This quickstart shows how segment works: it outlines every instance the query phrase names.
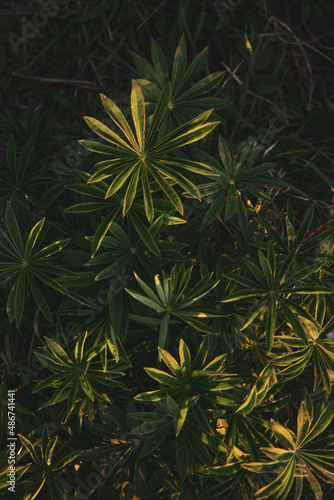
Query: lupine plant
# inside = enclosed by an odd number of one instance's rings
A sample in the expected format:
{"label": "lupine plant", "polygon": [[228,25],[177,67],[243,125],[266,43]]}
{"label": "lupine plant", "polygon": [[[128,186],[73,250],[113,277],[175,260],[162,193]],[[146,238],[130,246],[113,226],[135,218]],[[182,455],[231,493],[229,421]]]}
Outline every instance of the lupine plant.
{"label": "lupine plant", "polygon": [[[208,49],[204,49],[187,65],[186,37],[182,37],[171,60],[155,41],[151,41],[152,64],[139,55],[133,55],[138,72],[131,83],[129,112],[122,111],[105,89],[101,95],[101,103],[84,118],[91,137],[79,141],[82,147],[78,158],[68,164],[61,179],[46,175],[51,165],[42,153],[47,137],[34,122],[26,132],[12,115],[12,127],[2,168],[0,249],[1,315],[1,437],[0,498],[35,499],[168,499],[172,500],[329,499],[334,495],[333,428],[334,330],[333,225],[322,223],[323,211],[316,199],[299,205],[290,194],[301,192],[283,179],[282,169],[289,167],[272,153],[269,162],[256,142],[231,145],[221,129],[225,107],[223,73],[203,73]],[[7,389],[15,389],[17,420],[16,490],[7,494]],[[35,187],[45,186],[44,194]]]}

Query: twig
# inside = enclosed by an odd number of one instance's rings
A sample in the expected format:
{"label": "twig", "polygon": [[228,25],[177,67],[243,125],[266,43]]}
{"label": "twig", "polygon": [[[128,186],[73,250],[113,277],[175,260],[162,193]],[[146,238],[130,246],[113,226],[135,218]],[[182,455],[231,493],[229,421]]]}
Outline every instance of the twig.
{"label": "twig", "polygon": [[[332,64],[334,64],[334,60],[332,59],[328,56],[324,54],[309,43],[304,41],[295,35],[294,36],[293,32],[290,27],[280,20],[274,17],[271,17],[268,22],[266,26],[264,31],[266,30],[269,25],[272,21],[276,21],[277,22],[293,35],[296,41],[297,42],[290,42],[283,40],[282,41],[289,44],[296,45],[304,45],[310,49],[323,57],[327,60]],[[334,50],[334,48],[327,48],[330,50]],[[277,31],[276,34],[278,35]]]}
{"label": "twig", "polygon": [[316,229],[312,231],[307,235],[306,235],[302,241],[302,243],[306,242],[307,240],[313,236],[320,230],[328,225],[332,222],[334,222],[334,216],[328,219],[323,223],[319,225]]}
{"label": "twig", "polygon": [[304,22],[303,24],[314,42],[321,48],[334,51],[334,47],[328,47],[321,44],[318,40],[323,37],[328,35],[332,35],[332,33],[326,33],[318,36],[318,38],[316,38],[310,30],[306,23]]}
{"label": "twig", "polygon": [[96,78],[100,85],[100,87],[103,87],[103,84],[99,74],[95,65],[91,57],[88,57],[89,62],[95,74]]}
{"label": "twig", "polygon": [[[293,32],[290,27],[281,21],[273,17],[275,29],[276,32],[276,22],[282,25],[293,37],[296,41],[296,45],[298,45],[303,55],[305,60],[309,75],[309,94],[307,106],[307,111],[311,111],[311,106],[312,96],[314,88],[313,79],[313,75],[310,63],[305,51],[303,45],[307,45],[309,48],[309,45],[304,42],[296,36]],[[278,38],[284,43],[291,43],[289,42],[288,42],[283,39],[277,34]]]}
{"label": "twig", "polygon": [[29,76],[18,73],[13,72],[12,75],[18,77],[22,78],[26,78],[43,82],[52,83],[60,83],[66,85],[72,85],[77,86],[86,87],[90,89],[99,89],[99,87],[95,84],[91,82],[79,80],[60,79],[58,78],[46,78],[33,76]]}
{"label": "twig", "polygon": [[298,46],[303,45],[307,47],[311,50],[322,56],[326,59],[331,63],[334,64],[334,60],[327,56],[307,42],[304,41],[295,35],[289,26],[284,23],[280,20],[276,18],[272,18],[272,19],[280,24],[288,30],[293,36],[296,41],[295,43],[293,42],[289,42],[282,40],[283,42],[291,44],[300,45]]}
{"label": "twig", "polygon": [[223,225],[228,232],[232,239],[234,243],[234,247],[235,249],[239,248],[237,246],[237,242],[235,240],[233,235],[231,231],[224,223],[219,215],[216,217],[219,222]]}
{"label": "twig", "polygon": [[[266,102],[270,104],[275,107],[281,112],[281,108],[277,106],[274,102],[260,95],[256,94],[249,90],[246,90],[246,93],[256,98]],[[244,87],[244,85],[237,75],[233,74],[232,70],[230,69],[228,65],[227,65],[222,61],[220,61],[222,65],[226,68],[231,75],[234,80],[242,87]]]}

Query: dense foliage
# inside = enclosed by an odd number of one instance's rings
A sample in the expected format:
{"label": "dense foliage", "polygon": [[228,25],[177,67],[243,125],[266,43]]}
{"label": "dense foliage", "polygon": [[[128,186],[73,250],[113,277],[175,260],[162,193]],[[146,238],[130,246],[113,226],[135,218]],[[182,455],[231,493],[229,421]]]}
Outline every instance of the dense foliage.
{"label": "dense foliage", "polygon": [[[225,110],[232,106],[224,92],[231,73],[207,71],[207,47],[190,58],[183,34],[170,61],[160,45],[152,39],[150,59],[134,54],[135,73],[129,89],[129,107],[120,107],[111,95],[100,94],[100,100],[87,108],[79,151],[75,156],[47,155],[51,133],[48,115],[38,116],[30,105],[26,125],[10,111],[5,154],[0,173],[0,201],[1,205],[0,256],[2,351],[0,400],[2,448],[0,478],[0,498],[42,499],[161,499],[181,500],[242,499],[331,499],[334,483],[333,384],[334,376],[333,225],[324,216],[324,206],[313,197],[312,187],[298,182],[298,171],[305,160],[295,152],[272,149],[254,137],[231,144],[224,132]],[[15,493],[7,493],[8,452],[6,448],[8,389],[16,391],[16,431],[18,436]],[[326,200],[332,196],[333,184],[328,172],[312,163],[314,182]],[[251,53],[252,47],[246,35],[245,46]]]}

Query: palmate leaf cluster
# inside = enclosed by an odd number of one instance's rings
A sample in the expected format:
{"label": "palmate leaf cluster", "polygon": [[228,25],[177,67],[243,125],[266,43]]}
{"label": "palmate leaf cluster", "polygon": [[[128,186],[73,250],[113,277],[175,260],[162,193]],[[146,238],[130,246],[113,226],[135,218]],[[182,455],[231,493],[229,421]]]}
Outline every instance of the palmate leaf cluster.
{"label": "palmate leaf cluster", "polygon": [[[206,48],[187,66],[185,41],[183,36],[177,47],[171,70],[162,49],[153,40],[151,46],[152,63],[134,55],[140,78],[132,81],[130,119],[103,93],[100,98],[104,115],[85,117],[88,127],[101,139],[82,139],[82,159],[76,159],[60,181],[45,184],[46,193],[38,195],[34,186],[46,181],[38,169],[41,154],[33,135],[41,132],[33,128],[20,140],[20,130],[9,137],[3,177],[0,266],[2,317],[1,389],[2,443],[6,442],[7,389],[16,389],[17,483],[11,498],[29,499],[96,498],[195,500],[331,498],[334,485],[333,382],[334,376],[333,225],[317,226],[321,212],[316,201],[299,207],[287,197],[292,190],[278,173],[279,158],[266,163],[262,150],[253,143],[233,148],[219,130],[226,102],[222,97],[222,73],[203,76]],[[7,498],[7,449],[1,448],[0,498]]]}

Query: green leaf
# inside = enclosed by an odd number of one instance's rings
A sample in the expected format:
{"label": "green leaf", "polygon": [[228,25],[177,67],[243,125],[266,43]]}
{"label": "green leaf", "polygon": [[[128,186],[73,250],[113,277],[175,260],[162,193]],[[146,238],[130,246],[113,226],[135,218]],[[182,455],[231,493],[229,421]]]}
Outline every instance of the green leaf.
{"label": "green leaf", "polygon": [[187,315],[187,310],[191,307],[191,310],[195,310],[192,305],[206,295],[213,289],[218,285],[219,281],[212,283],[208,283],[208,282],[212,274],[208,274],[210,275],[205,276],[192,288],[191,293],[187,298],[184,304],[183,304],[178,307],[178,311],[182,311],[182,314]]}
{"label": "green leaf", "polygon": [[161,304],[158,297],[144,281],[134,272],[134,275],[139,284],[142,289],[150,299],[154,302],[155,302],[161,306]]}
{"label": "green leaf", "polygon": [[68,293],[66,289],[55,280],[51,278],[48,277],[48,276],[41,272],[37,271],[36,267],[35,267],[31,269],[32,274],[33,274],[39,279],[47,285],[54,289],[63,294],[68,295]]}
{"label": "green leaf", "polygon": [[304,401],[302,401],[299,408],[297,420],[297,438],[296,445],[299,446],[300,444],[306,436],[308,432],[310,425],[311,420]]}
{"label": "green leaf", "polygon": [[25,257],[26,261],[28,261],[30,257],[31,253],[33,249],[44,224],[45,220],[45,218],[44,218],[36,224],[31,230],[27,239],[25,247]]}
{"label": "green leaf", "polygon": [[47,454],[47,448],[49,437],[49,433],[47,424],[45,423],[43,428],[42,437],[42,441],[41,452],[43,461],[45,462]]}
{"label": "green leaf", "polygon": [[83,451],[75,451],[71,453],[62,458],[57,462],[57,466],[56,469],[62,471],[66,466],[68,464],[74,461],[82,452]]}
{"label": "green leaf", "polygon": [[282,448],[272,447],[266,448],[264,447],[260,449],[270,458],[275,461],[286,462],[290,460],[293,456],[293,452]]}
{"label": "green leaf", "polygon": [[242,467],[252,472],[259,473],[264,473],[274,471],[279,467],[280,463],[279,461],[273,461],[271,462],[258,462],[244,463],[243,462]]}
{"label": "green leaf", "polygon": [[208,355],[208,350],[207,346],[209,341],[209,337],[205,336],[201,343],[197,352],[192,366],[193,370],[198,370],[203,366]]}
{"label": "green leaf", "polygon": [[259,404],[264,398],[268,390],[270,381],[270,377],[272,376],[273,372],[273,361],[270,361],[267,366],[263,369],[256,381],[255,385],[257,389],[257,404]]}
{"label": "green leaf", "polygon": [[102,94],[100,94],[101,101],[104,108],[107,112],[111,118],[122,131],[136,151],[138,149],[138,145],[136,141],[133,133],[129,125],[121,111],[113,101],[109,98]]}
{"label": "green leaf", "polygon": [[166,387],[165,389],[161,389],[147,392],[139,394],[133,398],[136,400],[151,402],[155,401],[159,401],[165,398],[166,396]]}
{"label": "green leaf", "polygon": [[[284,369],[280,371],[280,375],[298,376],[301,372],[302,373],[308,364],[308,362],[311,357],[312,353],[312,349],[304,349],[306,350],[299,351],[295,354],[294,352],[291,356],[292,358],[294,355],[294,362],[293,364],[289,364],[289,366]],[[302,353],[305,352],[305,354]],[[288,356],[290,355],[285,355]]]}
{"label": "green leaf", "polygon": [[180,363],[182,373],[188,382],[189,381],[191,374],[191,357],[189,349],[183,340],[184,339],[180,339],[179,345],[179,349]]}
{"label": "green leaf", "polygon": [[138,234],[143,242],[149,250],[151,252],[156,256],[159,258],[161,258],[160,250],[159,249],[150,232],[141,221],[134,213],[130,213],[130,218]]}
{"label": "green leaf", "polygon": [[294,449],[294,440],[291,431],[290,431],[284,427],[279,423],[272,419],[270,420],[271,424],[271,428],[277,436],[278,440],[282,443],[283,446],[292,447],[290,448]]}
{"label": "green leaf", "polygon": [[247,267],[249,268],[252,273],[263,287],[266,288],[265,279],[265,277],[258,266],[253,262],[246,258],[244,258],[244,262],[245,262]]}
{"label": "green leaf", "polygon": [[15,292],[14,305],[14,314],[17,328],[21,322],[23,314],[25,302],[26,294],[26,273],[24,269],[20,273],[15,283],[14,288]]}
{"label": "green leaf", "polygon": [[208,92],[217,86],[223,78],[224,72],[217,72],[211,74],[204,78],[194,85],[180,97],[174,101],[177,103],[182,97],[182,101],[196,98],[197,96]]}
{"label": "green leaf", "polygon": [[163,425],[148,438],[144,443],[139,454],[140,459],[146,456],[151,454],[159,445],[164,439],[170,430],[171,430],[172,424],[168,423],[168,424]]}
{"label": "green leaf", "polygon": [[199,173],[204,175],[217,176],[219,175],[215,168],[205,163],[201,162],[197,162],[187,159],[168,157],[163,157],[163,165],[172,165],[178,167],[184,168],[184,169],[192,172]]}
{"label": "green leaf", "polygon": [[[194,126],[193,125],[192,121],[191,121],[187,132],[179,135],[173,138],[173,132],[167,136],[161,141],[155,145],[152,151],[159,154],[179,148],[197,141],[207,136],[220,122],[211,122]],[[210,114],[211,112],[214,110],[210,110]]]}
{"label": "green leaf", "polygon": [[237,208],[238,201],[238,197],[239,197],[236,189],[232,183],[229,187],[228,194],[225,209],[224,220],[228,220],[232,217],[235,212]]}
{"label": "green leaf", "polygon": [[[240,330],[244,330],[245,328],[251,324],[254,319],[260,312],[265,305],[267,301],[267,297],[264,297],[255,303],[248,311],[244,319],[243,324]],[[228,300],[224,300],[225,303]]]}
{"label": "green leaf", "polygon": [[[213,110],[213,108],[202,113],[193,119],[187,122],[171,132],[151,148],[151,152],[158,153],[164,152],[189,143],[187,139],[191,139],[190,142],[193,142],[192,137],[194,133],[196,134],[201,131],[204,123],[209,117]],[[207,125],[211,125],[215,123],[216,126],[218,122],[211,122]],[[193,140],[197,140],[196,138]]]}
{"label": "green leaf", "polygon": [[102,342],[92,347],[86,351],[82,359],[82,361],[83,363],[87,363],[91,361],[90,360],[99,354],[106,346],[107,345],[107,341]]}
{"label": "green leaf", "polygon": [[[183,77],[180,85],[177,91],[177,95],[180,95],[184,90],[188,88],[200,72],[206,60],[208,52],[208,47],[205,47],[193,60],[186,71]],[[183,94],[182,97],[183,100]]]}
{"label": "green leaf", "polygon": [[144,368],[145,371],[153,378],[159,382],[168,386],[174,387],[179,386],[180,386],[180,382],[173,376],[172,376],[167,373],[162,371],[155,368]]}
{"label": "green leaf", "polygon": [[260,263],[263,273],[266,278],[266,285],[269,289],[272,288],[273,284],[273,272],[268,261],[261,251],[259,251],[258,254]]}
{"label": "green leaf", "polygon": [[81,386],[81,387],[90,400],[94,402],[94,396],[92,388],[88,380],[82,376],[79,376],[79,382]]}
{"label": "green leaf", "polygon": [[154,214],[154,210],[152,197],[149,183],[148,179],[147,170],[147,168],[145,164],[142,169],[142,185],[144,201],[144,204],[146,216],[150,224],[153,222]]}
{"label": "green leaf", "polygon": [[168,343],[168,331],[170,315],[171,314],[167,313],[162,318],[160,327],[159,332],[158,347],[164,349],[167,347]]}
{"label": "green leaf", "polygon": [[137,187],[139,179],[139,176],[141,171],[140,164],[138,163],[133,173],[132,177],[130,181],[124,198],[123,211],[123,217],[127,214],[131,207],[137,191]]}
{"label": "green leaf", "polygon": [[[89,202],[87,203],[81,203],[73,205],[64,209],[65,214],[66,213],[89,213],[94,211],[101,210],[104,208],[110,208],[111,205],[110,202]],[[104,197],[104,192],[103,194],[103,199]]]}
{"label": "green leaf", "polygon": [[273,346],[275,333],[276,329],[276,313],[275,300],[271,299],[269,306],[269,310],[266,323],[266,340],[268,352],[270,352]]}
{"label": "green leaf", "polygon": [[[89,127],[98,135],[115,145],[126,151],[133,151],[133,149],[115,133],[107,127],[101,122],[92,117],[84,117],[85,120]],[[83,141],[80,142],[83,144]]]}
{"label": "green leaf", "polygon": [[303,328],[295,314],[291,309],[285,302],[285,301],[281,299],[277,299],[280,306],[286,317],[301,340],[307,347],[308,343],[308,339],[306,334]]}
{"label": "green leaf", "polygon": [[16,166],[16,147],[15,140],[13,134],[10,134],[9,141],[8,139],[6,153],[8,165],[13,179],[15,181],[17,181]]}
{"label": "green leaf", "polygon": [[[105,197],[108,198],[110,197],[118,191],[123,185],[128,178],[132,173],[134,169],[138,166],[138,161],[134,161],[129,164],[125,166],[122,172],[118,174],[109,187],[106,193]],[[89,182],[93,182],[90,178]],[[96,182],[95,179],[94,182]],[[123,209],[124,211],[124,206]]]}
{"label": "green leaf", "polygon": [[198,457],[201,462],[209,466],[213,465],[211,457],[206,447],[203,443],[200,435],[197,430],[193,429],[190,425],[186,425],[183,430],[185,436],[188,444],[192,450],[194,454]]}
{"label": "green leaf", "polygon": [[114,147],[94,141],[90,140],[79,140],[78,142],[86,149],[93,152],[104,154],[111,154],[121,158],[128,158],[128,151],[122,150],[118,148]]}
{"label": "green leaf", "polygon": [[150,165],[154,166],[158,169],[160,173],[164,173],[169,178],[174,180],[191,196],[200,200],[200,194],[198,188],[194,184],[181,174],[163,164],[163,162],[153,162],[151,160]]}
{"label": "green leaf", "polygon": [[158,44],[151,37],[151,55],[154,67],[156,71],[158,77],[162,86],[166,85],[168,81],[168,67],[163,52]]}
{"label": "green leaf", "polygon": [[179,376],[181,372],[181,368],[173,356],[172,356],[165,350],[159,347],[158,346],[159,353],[161,358],[169,369],[173,372],[176,377],[178,377]]}
{"label": "green leaf", "polygon": [[306,235],[313,219],[314,211],[314,205],[312,205],[307,212],[300,226],[297,236],[296,236],[294,244],[296,247],[299,246]]}
{"label": "green leaf", "polygon": [[158,183],[161,188],[173,204],[178,211],[183,215],[183,206],[181,201],[178,195],[175,190],[171,187],[167,180],[162,177],[155,169],[148,167],[148,168],[150,172]]}
{"label": "green leaf", "polygon": [[311,427],[309,432],[306,437],[301,443],[301,445],[305,445],[317,436],[326,429],[333,419],[334,413],[334,402],[331,402],[322,412],[315,423]]}
{"label": "green leaf", "polygon": [[21,153],[20,154],[18,166],[18,176],[21,180],[22,179],[29,162],[34,146],[34,144],[35,138],[33,134],[28,141],[26,143],[22,149]]}
{"label": "green leaf", "polygon": [[22,240],[20,232],[15,215],[14,211],[10,203],[11,202],[7,202],[5,217],[7,228],[10,235],[13,241],[13,242],[23,258],[24,253],[24,249]]}
{"label": "green leaf", "polygon": [[31,262],[35,262],[47,258],[63,249],[71,240],[69,239],[63,239],[55,242],[34,253],[31,259]]}
{"label": "green leaf", "polygon": [[[55,361],[58,360],[61,364],[65,364],[69,366],[73,365],[73,363],[66,352],[60,345],[58,342],[48,337],[45,337],[45,340],[50,351],[52,352],[56,359]],[[85,335],[83,333],[83,337],[87,336],[87,332]]]}
{"label": "green leaf", "polygon": [[[38,352],[35,352],[35,356],[40,360],[42,364],[51,370],[51,371],[59,373],[67,367],[64,367],[64,364],[63,364],[58,361],[56,362],[50,359],[50,357],[45,355]],[[65,377],[67,373],[66,372],[64,376],[63,374],[58,378],[61,379]]]}
{"label": "green leaf", "polygon": [[46,453],[46,464],[50,466],[52,462],[53,454],[54,449],[58,440],[58,436],[54,436],[56,437],[51,438],[48,443]]}
{"label": "green leaf", "polygon": [[163,310],[163,306],[157,302],[152,301],[154,300],[149,299],[146,297],[133,291],[131,291],[126,288],[125,289],[127,292],[128,293],[137,300],[149,307],[156,310],[160,310],[160,312],[162,308]]}
{"label": "green leaf", "polygon": [[206,213],[203,220],[203,225],[208,225],[212,223],[215,219],[221,212],[224,205],[225,199],[225,195],[223,192],[222,194],[218,196],[215,200],[209,207],[209,208]]}
{"label": "green leaf", "polygon": [[131,434],[145,434],[154,432],[166,423],[166,418],[155,420],[152,419],[152,416],[151,419],[137,426],[130,431]]}
{"label": "green leaf", "polygon": [[179,402],[174,415],[174,426],[175,434],[177,437],[180,433],[185,422],[188,411],[188,398],[185,396],[181,398],[180,402]]}
{"label": "green leaf", "polygon": [[91,254],[91,258],[93,258],[101,245],[102,242],[107,232],[114,220],[120,209],[121,208],[117,207],[108,214],[102,221],[99,225],[94,235],[94,237],[92,243]]}
{"label": "green leaf", "polygon": [[39,459],[38,458],[34,447],[32,443],[27,438],[20,434],[18,434],[19,437],[25,447],[28,451],[35,463],[39,465],[41,464]]}
{"label": "green leaf", "polygon": [[238,196],[237,210],[237,214],[240,226],[241,231],[244,237],[247,235],[248,225],[248,221],[247,212],[243,202],[240,196]]}
{"label": "green leaf", "polygon": [[243,403],[242,403],[236,411],[236,413],[240,413],[243,415],[245,415],[251,412],[254,407],[256,406],[257,400],[257,391],[255,386],[253,386],[253,387]]}
{"label": "green leaf", "polygon": [[[294,473],[296,464],[295,460],[291,459],[286,465],[283,470],[273,482],[257,491],[254,496],[254,498],[259,499],[265,499],[269,498],[277,492],[280,488],[285,480],[290,478],[290,476],[294,477]],[[277,498],[284,498],[286,497],[279,496]]]}
{"label": "green leaf", "polygon": [[186,441],[183,435],[184,434],[179,434],[176,439],[176,462],[181,479],[183,480],[187,472],[189,465],[189,450],[188,450]]}
{"label": "green leaf", "polygon": [[296,287],[290,290],[289,289],[285,289],[285,291],[289,293],[289,292],[301,294],[334,294],[334,289],[329,287],[319,286],[304,286],[302,287]]}
{"label": "green leaf", "polygon": [[77,376],[72,383],[70,391],[68,395],[67,408],[68,413],[71,413],[73,409],[75,402],[77,394],[79,383],[79,377]]}
{"label": "green leaf", "polygon": [[213,328],[203,322],[199,320],[194,318],[190,319],[188,317],[176,314],[174,315],[183,319],[183,320],[195,329],[201,332],[207,333],[211,335],[216,335],[217,331]]}
{"label": "green leaf", "polygon": [[155,275],[154,278],[157,293],[162,304],[165,306],[167,305],[168,297],[169,297],[168,280],[164,280],[164,288],[161,284],[159,277],[159,275]]}
{"label": "green leaf", "polygon": [[35,301],[40,310],[47,320],[51,323],[53,322],[51,313],[48,305],[44,297],[44,296],[35,282],[34,278],[28,273],[27,276],[28,282],[33,295]]}
{"label": "green leaf", "polygon": [[159,85],[159,80],[156,73],[150,63],[149,64],[146,60],[134,53],[133,54],[135,63],[139,72],[143,78],[149,78],[155,85],[155,87]]}
{"label": "green leaf", "polygon": [[174,60],[172,73],[171,88],[173,93],[175,94],[181,82],[181,79],[186,67],[186,46],[185,37],[183,33],[176,49]]}
{"label": "green leaf", "polygon": [[0,229],[0,248],[11,256],[16,260],[20,262],[22,258],[22,257],[17,249],[4,232]]}
{"label": "green leaf", "polygon": [[142,91],[139,85],[138,85],[135,80],[132,81],[131,102],[131,107],[132,115],[137,137],[137,141],[139,145],[139,148],[142,153],[144,152],[145,134],[145,126],[146,122],[145,107],[144,99]]}
{"label": "green leaf", "polygon": [[146,148],[148,148],[153,138],[156,133],[161,122],[165,114],[168,107],[169,102],[171,93],[171,85],[167,84],[164,88],[161,94],[158,102],[155,107],[153,115],[149,125],[146,140]]}
{"label": "green leaf", "polygon": [[[202,98],[196,97],[189,100],[183,101],[183,95],[181,100],[177,104],[177,109],[181,110],[185,112],[192,111],[193,113],[196,109],[196,113],[201,110],[214,108],[215,110],[222,109],[230,105],[230,101],[225,100],[220,98],[216,98],[206,97]],[[199,89],[199,95],[203,93],[203,87]]]}
{"label": "green leaf", "polygon": [[306,467],[306,475],[309,482],[315,494],[316,499],[318,500],[322,500],[322,491],[320,485],[313,474],[311,472],[308,467],[307,469]]}
{"label": "green leaf", "polygon": [[196,403],[192,408],[192,412],[201,428],[202,432],[206,432],[205,433],[213,436],[215,434],[210,426],[208,421],[199,403]]}

